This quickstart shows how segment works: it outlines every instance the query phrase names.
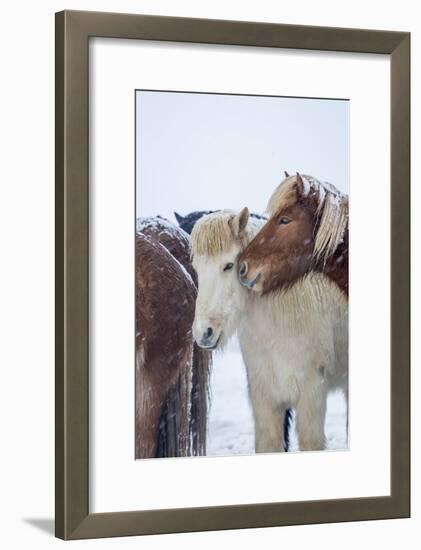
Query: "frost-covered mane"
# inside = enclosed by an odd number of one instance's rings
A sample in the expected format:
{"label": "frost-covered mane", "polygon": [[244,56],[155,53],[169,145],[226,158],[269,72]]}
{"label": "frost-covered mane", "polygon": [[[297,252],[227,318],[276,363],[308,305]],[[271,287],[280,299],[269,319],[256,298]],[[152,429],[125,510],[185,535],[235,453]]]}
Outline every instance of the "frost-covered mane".
{"label": "frost-covered mane", "polygon": [[233,225],[235,222],[237,213],[231,210],[224,210],[203,216],[195,225],[192,232],[192,251],[193,255],[204,255],[215,256],[229,250],[233,244],[239,243],[242,249],[248,244],[265,222],[267,220],[249,217],[247,225],[241,233],[241,238],[237,235]]}
{"label": "frost-covered mane", "polygon": [[270,199],[267,207],[267,211],[271,217],[276,215],[282,210],[294,205],[297,201],[297,189],[301,198],[315,199],[317,203],[317,213],[321,216],[315,240],[314,257],[318,259],[325,260],[333,254],[341,242],[348,225],[348,196],[339,191],[336,187],[329,183],[320,181],[309,175],[288,176],[275,190]]}

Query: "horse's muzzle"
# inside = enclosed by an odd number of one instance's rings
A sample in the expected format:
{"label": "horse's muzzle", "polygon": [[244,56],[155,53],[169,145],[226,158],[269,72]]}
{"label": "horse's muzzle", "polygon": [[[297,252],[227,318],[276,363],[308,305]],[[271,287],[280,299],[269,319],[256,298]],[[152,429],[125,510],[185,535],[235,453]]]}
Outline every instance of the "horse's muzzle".
{"label": "horse's muzzle", "polygon": [[258,273],[254,278],[250,280],[241,275],[241,268],[239,274],[240,283],[244,286],[249,289],[252,289],[259,281],[261,277],[261,273]]}
{"label": "horse's muzzle", "polygon": [[221,337],[221,331],[219,334],[215,334],[214,327],[208,326],[200,336],[195,338],[197,345],[202,348],[208,350],[213,350],[217,347]]}

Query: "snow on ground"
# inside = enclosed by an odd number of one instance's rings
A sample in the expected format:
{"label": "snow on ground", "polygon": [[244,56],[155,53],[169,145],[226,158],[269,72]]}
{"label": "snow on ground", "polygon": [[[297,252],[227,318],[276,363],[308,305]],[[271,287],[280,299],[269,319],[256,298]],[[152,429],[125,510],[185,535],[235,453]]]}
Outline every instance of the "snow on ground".
{"label": "snow on ground", "polygon": [[[223,352],[214,352],[211,380],[211,402],[209,420],[207,452],[207,456],[220,456],[250,454],[254,454],[254,426],[252,412],[248,397],[246,373],[237,341],[234,339]],[[346,405],[343,395],[339,392],[330,394],[328,399],[326,423],[327,448],[331,450],[342,450],[347,448],[346,435]],[[296,433],[293,425],[291,436],[291,451],[298,450]]]}
{"label": "snow on ground", "polygon": [[237,342],[232,341],[223,352],[214,352],[210,385],[211,391],[211,399],[207,446],[207,455],[254,454],[254,429],[252,411],[248,399],[247,381],[245,369]]}

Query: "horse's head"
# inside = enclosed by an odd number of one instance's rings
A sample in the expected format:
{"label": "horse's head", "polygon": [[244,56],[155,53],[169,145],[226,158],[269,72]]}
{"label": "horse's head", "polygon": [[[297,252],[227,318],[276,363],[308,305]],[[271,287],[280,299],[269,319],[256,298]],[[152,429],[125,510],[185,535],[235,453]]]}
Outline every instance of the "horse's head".
{"label": "horse's head", "polygon": [[345,217],[342,213],[339,199],[344,197],[334,187],[310,177],[298,175],[287,177],[274,192],[268,204],[269,220],[240,255],[238,263],[240,281],[247,288],[265,293],[287,288],[315,268],[318,262],[323,261],[337,245],[345,222]]}
{"label": "horse's head", "polygon": [[249,210],[245,208],[238,214],[231,211],[220,211],[203,217],[195,225],[192,234],[192,244],[193,264],[198,276],[198,291],[193,328],[193,335],[198,345],[207,349],[213,349],[223,346],[237,329],[246,297],[246,293],[239,283],[237,275],[237,259],[239,254],[255,233],[257,228],[249,222]]}

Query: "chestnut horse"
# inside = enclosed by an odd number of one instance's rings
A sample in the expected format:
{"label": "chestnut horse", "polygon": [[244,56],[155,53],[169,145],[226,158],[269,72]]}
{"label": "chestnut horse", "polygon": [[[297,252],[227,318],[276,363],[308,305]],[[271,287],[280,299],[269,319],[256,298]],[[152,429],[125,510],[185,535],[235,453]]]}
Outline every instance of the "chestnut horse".
{"label": "chestnut horse", "polygon": [[286,409],[295,408],[297,413],[297,428],[300,450],[319,450],[325,448],[324,428],[327,392],[332,385],[347,387],[347,303],[341,300],[341,291],[325,275],[317,274],[306,278],[281,294],[261,296],[241,286],[237,275],[238,257],[263,226],[265,221],[250,218],[246,207],[239,213],[223,211],[204,216],[195,225],[192,234],[193,265],[198,274],[198,290],[193,331],[196,342],[205,349],[222,349],[233,334],[237,333],[247,373],[249,393],[255,422],[255,452],[275,452],[284,450],[282,424]]}
{"label": "chestnut horse", "polygon": [[239,276],[243,285],[266,294],[271,292],[289,288],[296,282],[310,273],[323,273],[339,287],[348,298],[348,198],[332,185],[309,176],[297,174],[286,178],[273,193],[267,208],[270,217],[267,223],[243,251],[239,259]]}
{"label": "chestnut horse", "polygon": [[211,355],[194,344],[191,331],[197,290],[194,273],[190,261],[190,243],[188,235],[163,218],[158,217],[138,220],[136,236],[136,439],[136,458],[199,455],[206,455],[206,442],[209,370]]}

